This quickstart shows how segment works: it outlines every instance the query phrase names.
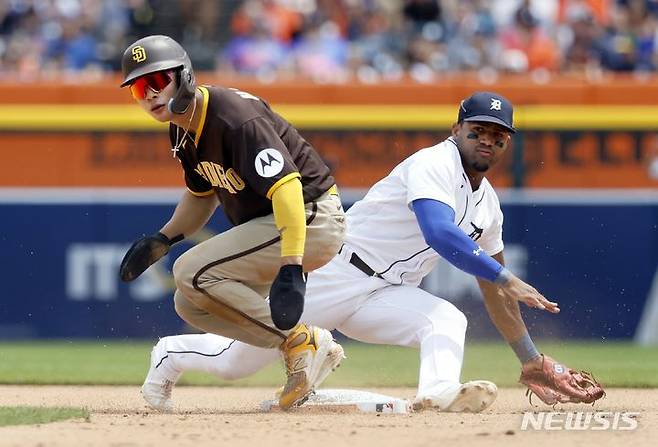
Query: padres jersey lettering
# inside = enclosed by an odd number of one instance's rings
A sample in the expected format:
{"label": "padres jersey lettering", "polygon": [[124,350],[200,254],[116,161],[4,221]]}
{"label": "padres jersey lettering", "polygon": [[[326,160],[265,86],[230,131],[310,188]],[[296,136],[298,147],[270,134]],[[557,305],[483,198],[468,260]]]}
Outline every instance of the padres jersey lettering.
{"label": "padres jersey lettering", "polygon": [[389,175],[374,185],[363,199],[350,208],[346,214],[349,229],[345,242],[345,248],[356,253],[376,272],[392,283],[418,285],[437,263],[439,256],[425,241],[410,205],[414,200],[424,198],[438,200],[452,207],[455,212],[455,224],[478,244],[486,254],[493,255],[503,250],[502,232],[503,216],[497,196],[492,186],[485,177],[477,191],[473,191],[462,166],[458,150],[453,140],[450,138],[439,144],[419,151],[395,167]]}
{"label": "padres jersey lettering", "polygon": [[[279,185],[299,176],[303,189],[304,201],[309,202],[319,197],[335,183],[328,168],[317,153],[287,121],[270,109],[267,103],[250,94],[234,89],[204,86],[199,88],[203,95],[202,118],[198,128],[188,134],[176,154],[182,164],[188,189],[195,195],[217,194],[230,221],[235,225],[272,213],[271,195]],[[176,144],[176,133],[182,135],[184,131],[170,124],[170,137],[172,146]]]}
{"label": "padres jersey lettering", "polygon": [[196,166],[195,170],[201,177],[211,184],[212,187],[215,187],[227,189],[231,194],[235,194],[240,191],[245,187],[245,183],[235,171],[231,168],[225,172],[223,167],[218,164],[206,161],[202,161]]}

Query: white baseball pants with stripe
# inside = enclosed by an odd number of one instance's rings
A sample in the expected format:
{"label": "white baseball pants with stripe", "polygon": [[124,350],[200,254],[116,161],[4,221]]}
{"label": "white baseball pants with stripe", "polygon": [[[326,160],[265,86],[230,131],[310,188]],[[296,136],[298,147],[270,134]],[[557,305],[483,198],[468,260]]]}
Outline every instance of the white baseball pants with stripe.
{"label": "white baseball pants with stripe", "polygon": [[[303,322],[331,330],[336,329],[350,338],[367,343],[395,345],[420,348],[420,363],[418,396],[438,394],[460,382],[467,319],[453,304],[416,287],[392,285],[381,278],[368,277],[338,254],[329,264],[309,274]],[[168,379],[176,381],[181,373],[190,370],[203,371],[228,380],[249,376],[280,358],[280,350],[260,348],[213,334],[192,334],[163,337],[155,348],[160,357],[158,370]]]}

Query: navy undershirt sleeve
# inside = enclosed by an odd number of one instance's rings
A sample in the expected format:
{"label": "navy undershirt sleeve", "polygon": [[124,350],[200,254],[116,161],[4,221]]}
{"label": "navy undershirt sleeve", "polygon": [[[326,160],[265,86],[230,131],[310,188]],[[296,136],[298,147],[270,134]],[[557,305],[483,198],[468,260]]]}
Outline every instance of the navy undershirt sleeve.
{"label": "navy undershirt sleeve", "polygon": [[432,199],[417,199],[412,202],[412,207],[426,242],[440,255],[456,267],[463,271],[481,278],[494,282],[498,279],[503,267],[500,263],[487,254],[454,223],[455,212],[448,204]]}

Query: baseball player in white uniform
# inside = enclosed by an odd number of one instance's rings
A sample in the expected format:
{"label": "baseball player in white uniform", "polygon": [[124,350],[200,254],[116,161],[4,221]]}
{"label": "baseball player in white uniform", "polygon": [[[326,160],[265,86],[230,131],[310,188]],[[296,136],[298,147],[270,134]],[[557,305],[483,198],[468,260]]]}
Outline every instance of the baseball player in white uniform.
{"label": "baseball player in white uniform", "polygon": [[[341,333],[361,342],[420,348],[420,365],[418,389],[414,404],[415,409],[437,408],[443,411],[481,411],[493,403],[497,394],[496,384],[483,380],[460,383],[467,319],[453,304],[419,288],[422,278],[431,271],[441,256],[457,267],[476,276],[485,300],[486,307],[495,325],[514,350],[525,368],[543,359],[532,342],[520,315],[518,301],[553,312],[559,312],[558,306],[504,268],[502,231],[503,217],[496,193],[484,175],[508,147],[514,131],[512,105],[503,97],[494,93],[478,92],[460,103],[458,121],[452,127],[452,136],[437,145],[420,150],[396,166],[389,175],[374,185],[347,213],[347,233],[343,247],[330,263],[309,274],[303,321]],[[279,358],[277,350],[260,348],[212,334],[194,334],[163,337],[152,350],[150,369],[141,392],[151,406],[164,411],[172,408],[171,388],[185,370],[202,370],[227,380],[248,376]]]}

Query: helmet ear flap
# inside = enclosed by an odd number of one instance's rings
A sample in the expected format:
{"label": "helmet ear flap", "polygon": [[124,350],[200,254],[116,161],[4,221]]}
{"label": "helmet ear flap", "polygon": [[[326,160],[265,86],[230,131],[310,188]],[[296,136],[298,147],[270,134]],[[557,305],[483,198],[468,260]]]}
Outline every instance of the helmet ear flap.
{"label": "helmet ear flap", "polygon": [[193,72],[188,67],[184,67],[176,72],[176,79],[178,88],[174,96],[169,101],[167,105],[168,110],[172,113],[179,114],[185,113],[195,94],[195,82]]}

